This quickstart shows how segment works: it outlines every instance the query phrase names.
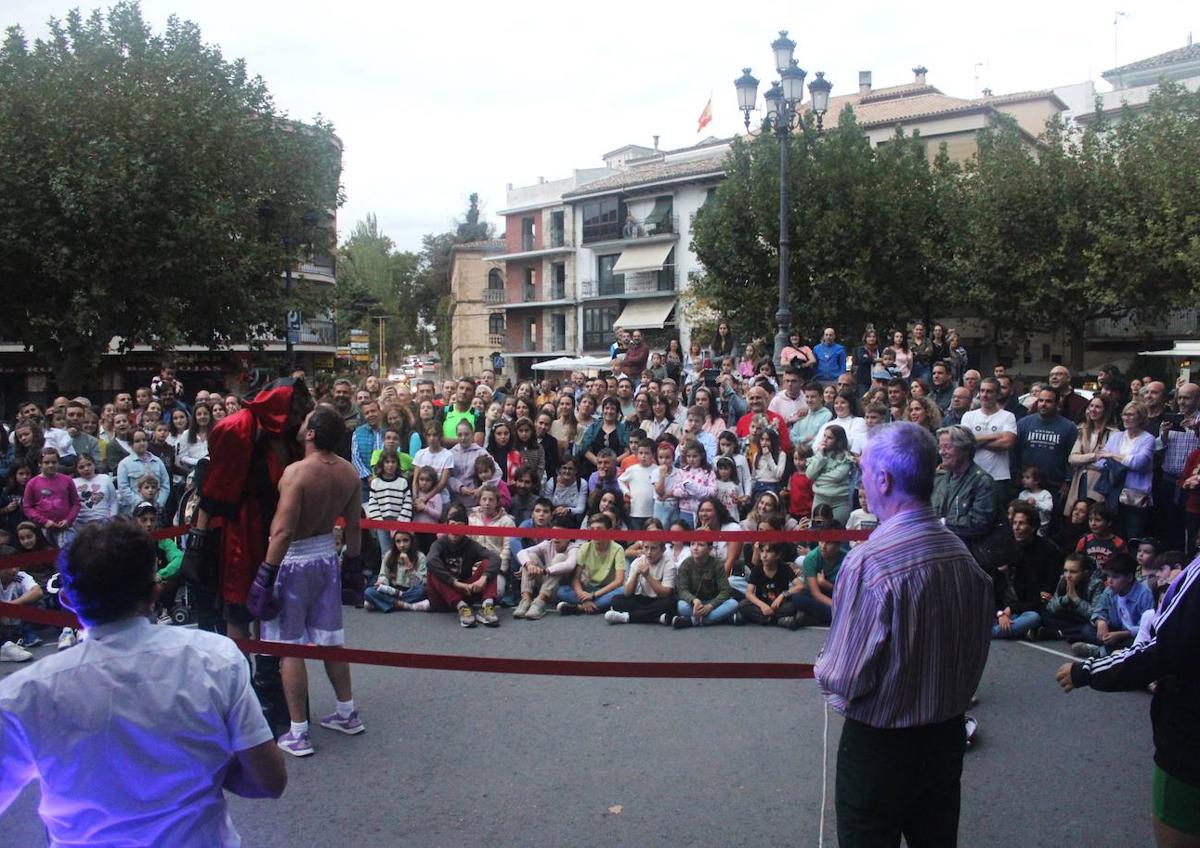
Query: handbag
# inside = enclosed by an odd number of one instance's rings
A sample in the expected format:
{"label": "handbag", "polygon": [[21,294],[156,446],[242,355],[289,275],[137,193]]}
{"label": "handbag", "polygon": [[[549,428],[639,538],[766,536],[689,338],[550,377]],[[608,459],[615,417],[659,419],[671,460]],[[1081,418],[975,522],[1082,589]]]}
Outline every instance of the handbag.
{"label": "handbag", "polygon": [[1132,508],[1140,509],[1144,509],[1148,507],[1150,498],[1149,492],[1127,487],[1121,489],[1118,500],[1120,505]]}

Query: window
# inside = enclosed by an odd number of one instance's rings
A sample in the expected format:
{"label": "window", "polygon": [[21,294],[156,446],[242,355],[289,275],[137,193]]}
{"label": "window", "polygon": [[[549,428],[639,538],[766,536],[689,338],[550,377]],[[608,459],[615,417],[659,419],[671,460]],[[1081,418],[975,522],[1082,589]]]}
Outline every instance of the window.
{"label": "window", "polygon": [[551,316],[551,350],[560,351],[566,349],[566,314],[556,313]]}
{"label": "window", "polygon": [[521,222],[522,232],[522,250],[529,251],[535,249],[535,219],[532,217],[524,217]]}
{"label": "window", "polygon": [[488,274],[488,289],[495,290],[504,290],[504,283],[503,276],[498,269],[491,269]]}
{"label": "window", "polygon": [[552,292],[551,299],[565,299],[565,279],[566,275],[565,270],[565,263],[560,262],[551,264]]}
{"label": "window", "polygon": [[533,267],[525,268],[524,295],[524,302],[531,302],[536,300],[535,271]]}
{"label": "window", "polygon": [[506,329],[505,322],[505,316],[501,313],[497,313],[488,315],[488,331],[489,335],[503,335]]}
{"label": "window", "polygon": [[551,213],[550,233],[551,247],[562,247],[566,244],[565,237],[565,211],[556,211]]}
{"label": "window", "polygon": [[611,254],[598,257],[597,262],[598,296],[609,296],[625,294],[625,280],[623,274],[614,274],[613,269],[621,254]]}
{"label": "window", "polygon": [[583,211],[583,240],[585,244],[592,241],[609,240],[619,238],[621,229],[619,202],[617,197],[609,197],[584,203],[582,207]]}
{"label": "window", "polygon": [[644,229],[647,236],[660,235],[673,232],[673,199],[670,195],[657,197],[653,209],[644,222]]}
{"label": "window", "polygon": [[676,287],[676,271],[675,264],[674,249],[672,249],[666,259],[662,268],[656,273],[657,279],[657,291],[674,291]]}
{"label": "window", "polygon": [[612,338],[612,327],[618,316],[618,306],[585,307],[583,311],[583,349],[600,349],[607,348]]}
{"label": "window", "polygon": [[525,352],[531,352],[536,351],[536,340],[537,336],[536,327],[536,318],[532,317],[527,317],[525,321],[523,342]]}

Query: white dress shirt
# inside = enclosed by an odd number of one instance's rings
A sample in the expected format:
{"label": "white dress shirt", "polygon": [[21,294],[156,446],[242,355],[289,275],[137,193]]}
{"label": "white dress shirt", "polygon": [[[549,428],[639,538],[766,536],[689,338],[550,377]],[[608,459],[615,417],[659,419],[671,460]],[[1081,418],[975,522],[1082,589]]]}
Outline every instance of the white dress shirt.
{"label": "white dress shirt", "polygon": [[241,842],[228,813],[222,785],[233,755],[273,739],[251,686],[247,661],[232,641],[211,633],[151,624],[146,618],[134,617],[90,628],[87,639],[74,648],[43,658],[0,682],[0,814],[8,808],[26,784],[36,779],[41,783],[40,813],[52,845],[89,845],[239,846]]}

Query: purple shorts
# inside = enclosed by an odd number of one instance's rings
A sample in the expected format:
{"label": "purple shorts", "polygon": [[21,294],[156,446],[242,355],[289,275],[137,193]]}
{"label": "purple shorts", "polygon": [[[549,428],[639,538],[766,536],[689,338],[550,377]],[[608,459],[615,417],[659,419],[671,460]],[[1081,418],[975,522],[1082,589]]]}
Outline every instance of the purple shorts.
{"label": "purple shorts", "polygon": [[291,544],[280,566],[274,586],[274,597],[281,603],[279,616],[261,623],[261,637],[263,641],[328,646],[344,645],[344,635],[341,596],[341,566],[331,533],[295,541]]}

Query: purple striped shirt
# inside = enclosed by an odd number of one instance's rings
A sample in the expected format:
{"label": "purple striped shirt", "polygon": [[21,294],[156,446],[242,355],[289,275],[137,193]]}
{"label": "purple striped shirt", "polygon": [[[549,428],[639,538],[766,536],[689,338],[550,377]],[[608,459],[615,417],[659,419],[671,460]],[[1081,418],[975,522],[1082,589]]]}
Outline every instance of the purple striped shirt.
{"label": "purple striped shirt", "polygon": [[904,728],[943,722],[965,712],[981,677],[987,659],[994,616],[992,583],[959,539],[944,527],[928,505],[896,514],[879,525],[868,540],[856,546],[846,557],[836,580],[830,632],[815,666],[815,676],[830,706],[848,718],[879,728]]}

